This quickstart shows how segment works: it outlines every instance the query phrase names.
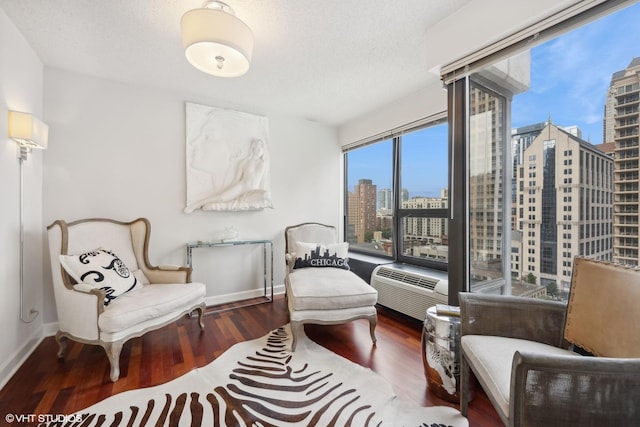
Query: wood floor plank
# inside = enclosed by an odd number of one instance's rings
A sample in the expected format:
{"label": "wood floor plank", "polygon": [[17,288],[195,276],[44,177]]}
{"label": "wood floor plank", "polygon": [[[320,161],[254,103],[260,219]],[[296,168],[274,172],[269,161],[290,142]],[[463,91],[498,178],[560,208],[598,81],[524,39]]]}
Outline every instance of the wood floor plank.
{"label": "wood floor plank", "polygon": [[[103,348],[68,341],[68,356],[62,360],[57,359],[57,345],[53,337],[46,337],[22,366],[0,392],[0,414],[58,414],[75,412],[117,393],[137,388],[153,386],[166,382],[213,361],[235,343],[261,337],[288,322],[285,299],[277,295],[273,302],[212,313],[205,316],[205,330],[201,332],[196,319],[185,317],[172,324],[124,343],[121,358],[121,379],[113,384],[109,378],[109,364]],[[305,330],[309,338],[339,355],[375,371],[387,380],[400,398],[424,406],[444,405],[458,408],[458,405],[442,400],[427,389],[421,353],[422,322],[380,307],[378,324],[376,329],[377,345],[372,345],[369,333],[369,323],[364,320],[334,326],[306,325]],[[484,393],[480,390],[469,406],[469,427],[494,427],[502,424]],[[229,304],[221,308],[233,307],[238,304]]]}

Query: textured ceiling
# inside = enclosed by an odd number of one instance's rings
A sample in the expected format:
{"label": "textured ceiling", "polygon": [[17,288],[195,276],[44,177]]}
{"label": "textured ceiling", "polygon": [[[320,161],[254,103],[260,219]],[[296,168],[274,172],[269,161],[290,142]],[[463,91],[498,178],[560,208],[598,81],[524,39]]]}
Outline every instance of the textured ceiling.
{"label": "textured ceiling", "polygon": [[250,71],[242,77],[231,79],[218,78],[196,71],[185,59],[180,37],[180,17],[187,11],[202,5],[202,0],[0,0],[0,6],[15,24],[47,66],[129,83],[159,87],[182,94],[186,101],[190,97],[211,99],[227,106],[257,113],[291,115],[332,125],[339,125],[436,81],[438,77],[428,71],[426,63],[426,33],[429,28],[471,0],[227,0],[237,15],[252,28],[256,40]]}

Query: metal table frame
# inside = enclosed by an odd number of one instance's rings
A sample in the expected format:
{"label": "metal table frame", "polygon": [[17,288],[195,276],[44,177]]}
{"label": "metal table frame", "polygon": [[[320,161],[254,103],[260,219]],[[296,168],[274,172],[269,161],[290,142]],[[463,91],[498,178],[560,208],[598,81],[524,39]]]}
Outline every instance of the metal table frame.
{"label": "metal table frame", "polygon": [[[186,244],[187,258],[187,265],[192,268],[192,253],[193,249],[202,248],[219,248],[232,246],[251,245],[261,244],[263,247],[263,255],[264,259],[263,268],[263,296],[267,300],[235,306],[231,308],[218,310],[207,311],[205,314],[210,314],[242,307],[254,306],[255,305],[273,302],[273,241],[258,239],[256,240],[213,241],[202,241],[190,242]],[[270,291],[267,290],[267,282],[270,281]],[[269,266],[269,271],[266,270]]]}

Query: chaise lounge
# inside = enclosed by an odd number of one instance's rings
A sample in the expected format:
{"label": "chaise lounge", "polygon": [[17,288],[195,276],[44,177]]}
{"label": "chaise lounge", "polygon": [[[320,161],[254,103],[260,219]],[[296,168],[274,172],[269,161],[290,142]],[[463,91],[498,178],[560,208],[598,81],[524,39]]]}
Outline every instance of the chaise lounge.
{"label": "chaise lounge", "polygon": [[305,223],[285,228],[285,256],[287,267],[285,282],[286,294],[292,334],[292,352],[296,348],[298,337],[303,331],[304,324],[339,324],[362,318],[369,320],[372,343],[376,344],[375,329],[377,322],[377,312],[375,306],[377,302],[377,291],[349,269],[347,259],[348,243],[339,243],[335,227],[317,223]]}

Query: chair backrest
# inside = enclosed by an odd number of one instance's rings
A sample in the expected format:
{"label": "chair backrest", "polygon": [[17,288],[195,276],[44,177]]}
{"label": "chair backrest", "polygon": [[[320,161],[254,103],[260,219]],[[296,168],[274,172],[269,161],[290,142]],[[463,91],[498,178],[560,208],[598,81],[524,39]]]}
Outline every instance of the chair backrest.
{"label": "chair backrest", "polygon": [[565,339],[597,356],[605,357],[634,358],[640,357],[640,271],[636,268],[580,257],[576,257],[574,261],[571,287],[567,309],[565,332]]}
{"label": "chair backrest", "polygon": [[335,227],[318,223],[312,223],[310,222],[287,227],[285,230],[285,253],[289,253],[295,241],[326,244],[338,243],[337,232]]}
{"label": "chair backrest", "polygon": [[144,262],[149,229],[147,220],[142,218],[129,222],[123,222],[107,219],[92,218],[75,221],[69,223],[59,220],[50,225],[48,229],[52,266],[58,267],[52,270],[54,282],[58,279],[56,271],[60,272],[61,277],[66,287],[71,287],[70,276],[64,274],[64,270],[60,269],[58,258],[60,254],[81,254],[101,247],[113,251],[131,271],[138,270]]}

